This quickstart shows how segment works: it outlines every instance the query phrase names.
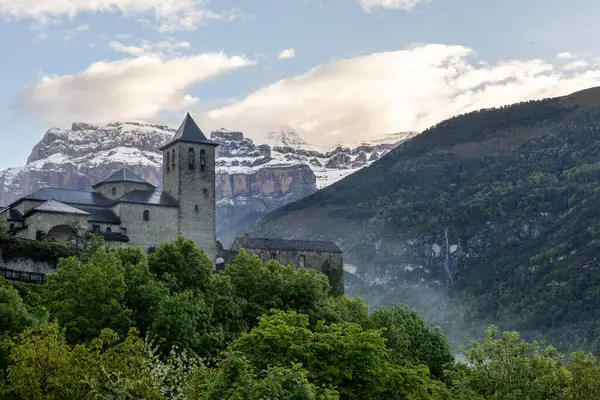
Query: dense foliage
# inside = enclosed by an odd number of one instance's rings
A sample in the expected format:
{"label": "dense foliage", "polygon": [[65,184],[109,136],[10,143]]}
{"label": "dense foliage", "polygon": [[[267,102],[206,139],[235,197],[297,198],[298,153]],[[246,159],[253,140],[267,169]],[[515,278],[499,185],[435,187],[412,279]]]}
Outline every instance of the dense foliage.
{"label": "dense foliage", "polygon": [[[600,253],[600,108],[590,108],[581,98],[599,98],[597,88],[580,95],[519,104],[471,113],[442,122],[400,146],[378,162],[315,194],[278,210],[261,222],[261,230],[278,230],[277,234],[295,234],[293,224],[277,226],[279,219],[310,221],[311,214],[318,214],[313,223],[304,223],[300,229],[322,235],[333,227],[344,243],[346,260],[360,268],[362,273],[376,275],[375,268],[391,266],[384,276],[391,283],[380,288],[366,287],[359,291],[377,304],[393,304],[399,301],[422,307],[428,318],[450,326],[443,328],[454,336],[478,321],[481,328],[492,322],[504,329],[516,329],[530,339],[542,336],[564,350],[586,347],[591,350],[600,331],[600,279],[598,259]],[[444,259],[404,251],[408,239],[429,244],[443,243],[446,230],[452,243],[459,245],[454,268],[446,271]],[[403,267],[423,265],[429,273],[409,275]],[[413,296],[413,285],[424,281],[421,294]],[[436,282],[446,283],[448,289],[431,290]],[[379,296],[380,289],[386,290],[387,297]],[[391,242],[388,250],[380,243]],[[431,302],[427,298],[439,298],[440,302]]]}
{"label": "dense foliage", "polygon": [[6,261],[19,258],[25,258],[53,263],[57,263],[60,258],[75,254],[70,250],[66,246],[56,243],[28,240],[2,234],[5,227],[4,219],[0,219],[0,248],[3,260]]}
{"label": "dense foliage", "polygon": [[210,261],[191,241],[181,238],[162,245],[150,256],[135,248],[109,248],[97,241],[88,255],[61,259],[57,272],[49,277],[47,285],[14,284],[0,279],[0,397],[19,399],[153,399],[276,400],[431,399],[590,399],[597,394],[600,362],[593,354],[575,353],[567,360],[550,346],[522,341],[517,333],[499,335],[492,328],[482,342],[475,342],[463,352],[466,362],[455,362],[443,333],[427,326],[418,312],[403,305],[382,308],[370,314],[363,300],[331,295],[327,277],[313,271],[282,266],[273,260],[264,267],[257,257],[243,252],[221,273],[212,273]]}

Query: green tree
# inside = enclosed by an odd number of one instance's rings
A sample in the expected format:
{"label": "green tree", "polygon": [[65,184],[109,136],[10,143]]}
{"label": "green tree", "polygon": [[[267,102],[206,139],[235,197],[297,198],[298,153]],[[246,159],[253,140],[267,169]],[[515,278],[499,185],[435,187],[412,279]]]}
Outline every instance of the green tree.
{"label": "green tree", "polygon": [[242,313],[242,317],[249,328],[256,325],[258,317],[271,309],[292,310],[309,314],[320,310],[327,298],[330,288],[327,277],[313,270],[299,269],[292,266],[283,266],[275,261],[270,261],[264,267],[261,259],[253,253],[248,253],[242,250],[236,257],[232,263],[227,266],[225,274],[229,276]]}
{"label": "green tree", "polygon": [[34,325],[39,320],[29,313],[18,292],[6,279],[0,276],[0,394],[5,379],[6,371],[8,364],[8,356],[11,344],[11,339],[27,328]]}
{"label": "green tree", "polygon": [[600,399],[600,360],[591,354],[587,354],[581,351],[579,351],[572,354],[568,364],[568,368],[572,375],[572,394],[571,398],[575,400],[585,400]]}
{"label": "green tree", "polygon": [[486,399],[564,399],[569,398],[571,379],[571,374],[564,366],[564,359],[553,347],[544,345],[538,342],[528,343],[520,339],[519,333],[513,332],[505,332],[497,339],[495,338],[498,332],[496,328],[490,328],[482,342],[473,342],[470,349],[464,352],[465,360],[468,366],[460,368],[454,377],[455,385],[458,391],[464,393],[469,389]]}
{"label": "green tree", "polygon": [[160,347],[166,352],[174,346],[184,349],[189,349],[201,356],[215,356],[224,346],[223,332],[213,328],[211,322],[212,310],[206,303],[200,293],[195,293],[189,289],[183,292],[176,292],[163,298],[159,306],[152,323],[151,333],[166,340]]}
{"label": "green tree", "polygon": [[202,290],[206,288],[214,267],[212,262],[208,256],[203,251],[198,249],[192,240],[179,236],[176,240],[159,245],[156,249],[149,257],[149,263],[150,271],[154,273],[157,277],[173,284],[171,289],[183,290],[192,288]]}
{"label": "green tree", "polygon": [[48,276],[48,307],[51,317],[57,319],[61,326],[65,327],[68,341],[72,343],[88,340],[96,336],[105,328],[110,328],[124,336],[131,325],[131,318],[132,312],[125,304],[125,295],[127,290],[122,263],[115,253],[102,248],[93,253],[87,262],[83,263],[75,257],[64,258],[59,262],[57,272]]}
{"label": "green tree", "polygon": [[387,339],[387,346],[391,351],[393,361],[400,364],[407,362],[427,365],[433,377],[441,378],[444,371],[454,360],[445,336],[438,328],[431,329],[426,325],[425,321],[418,311],[405,305],[395,305],[391,307],[382,307],[374,311],[371,315],[371,326],[376,329],[383,329],[383,337]]}
{"label": "green tree", "polygon": [[426,366],[410,367],[400,367],[389,362],[389,351],[379,330],[363,330],[358,324],[346,323],[327,325],[322,321],[311,331],[308,316],[291,311],[286,312],[274,310],[267,316],[260,317],[258,326],[248,333],[243,335],[231,345],[231,349],[242,353],[257,371],[264,371],[274,367],[290,368],[295,364],[300,364],[306,370],[309,381],[318,387],[326,387],[336,390],[342,399],[361,399],[365,398],[382,399],[410,397],[428,398],[429,373]]}
{"label": "green tree", "polygon": [[126,288],[124,298],[126,306],[132,311],[131,318],[136,327],[144,335],[151,326],[157,312],[161,304],[170,293],[166,286],[162,281],[157,280],[154,274],[150,272],[147,255],[141,249],[130,247],[117,247],[112,250],[119,259],[123,267],[123,271]]}
{"label": "green tree", "polygon": [[160,399],[164,398],[155,384],[150,371],[150,361],[148,349],[135,330],[130,331],[124,342],[119,342],[119,334],[110,330],[104,330],[87,345],[80,344],[70,348],[64,337],[55,325],[49,324],[33,329],[28,329],[19,337],[10,354],[11,362],[8,375],[10,391],[24,399],[62,399],[105,398],[131,398]]}

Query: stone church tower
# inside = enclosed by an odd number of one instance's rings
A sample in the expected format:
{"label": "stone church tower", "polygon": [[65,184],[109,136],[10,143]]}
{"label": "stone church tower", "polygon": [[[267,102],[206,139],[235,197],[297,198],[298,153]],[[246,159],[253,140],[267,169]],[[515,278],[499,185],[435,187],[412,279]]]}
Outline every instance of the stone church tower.
{"label": "stone church tower", "polygon": [[215,182],[216,174],[215,151],[218,144],[208,140],[188,112],[181,125],[170,142],[159,149],[163,151],[163,190],[179,201],[178,229],[180,234],[194,241],[199,248],[205,251],[214,262],[217,254],[216,231],[216,197]]}

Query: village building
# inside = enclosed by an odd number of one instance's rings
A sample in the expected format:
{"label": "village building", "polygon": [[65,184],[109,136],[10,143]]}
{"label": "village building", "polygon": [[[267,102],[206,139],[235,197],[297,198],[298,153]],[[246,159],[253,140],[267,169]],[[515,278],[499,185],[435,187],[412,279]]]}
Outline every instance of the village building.
{"label": "village building", "polygon": [[104,237],[107,242],[136,246],[148,250],[166,241],[173,240],[182,235],[192,240],[214,260],[217,256],[215,180],[215,150],[218,144],[208,139],[188,113],[183,122],[171,140],[160,149],[163,153],[163,183],[161,191],[128,169],[120,169],[96,184],[88,191],[46,187],[38,190],[16,201],[6,208],[0,210],[0,218],[5,220],[9,234],[28,239],[53,241],[65,243],[87,232],[92,232]]}
{"label": "village building", "polygon": [[262,259],[265,263],[271,260],[276,260],[284,265],[291,265],[301,268],[314,269],[327,275],[334,290],[343,293],[343,252],[333,241],[317,241],[295,240],[250,237],[246,232],[243,237],[237,237],[234,241],[230,251],[221,253],[222,266],[233,257],[242,249],[252,252]]}

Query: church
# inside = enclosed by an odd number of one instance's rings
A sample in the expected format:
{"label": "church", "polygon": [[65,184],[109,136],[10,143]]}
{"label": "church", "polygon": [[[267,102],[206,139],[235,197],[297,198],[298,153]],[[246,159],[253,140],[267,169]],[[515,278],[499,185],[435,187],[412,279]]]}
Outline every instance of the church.
{"label": "church", "polygon": [[188,113],[183,122],[171,140],[159,149],[163,152],[163,183],[161,191],[126,168],[120,169],[96,184],[88,191],[48,187],[40,189],[16,201],[0,212],[0,218],[6,221],[9,234],[28,239],[53,241],[65,243],[89,231],[103,237],[108,243],[132,245],[148,250],[166,241],[174,240],[179,234],[191,239],[214,260],[217,256],[215,178],[215,151],[218,144],[209,140]]}

